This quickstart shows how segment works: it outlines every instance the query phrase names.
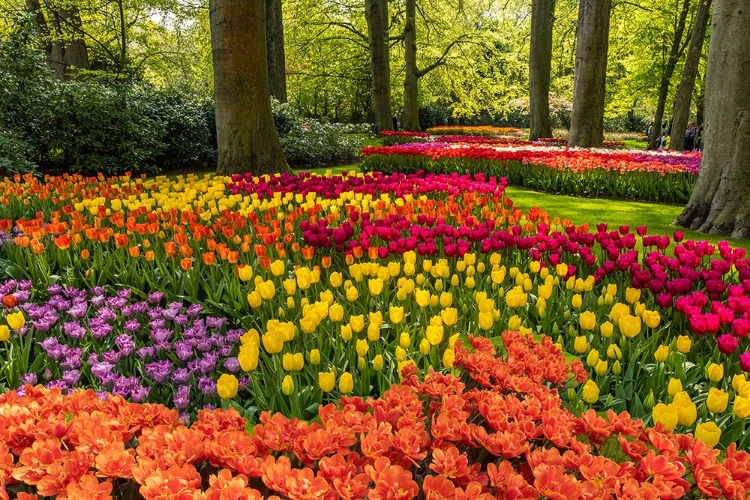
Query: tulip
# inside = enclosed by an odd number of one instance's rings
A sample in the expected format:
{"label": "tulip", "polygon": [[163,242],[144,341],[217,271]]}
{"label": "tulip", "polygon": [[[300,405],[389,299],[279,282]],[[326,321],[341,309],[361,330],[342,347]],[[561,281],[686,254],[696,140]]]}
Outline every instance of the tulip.
{"label": "tulip", "polygon": [[608,358],[613,359],[619,360],[622,359],[622,352],[620,348],[615,344],[611,344],[607,349],[607,354]]}
{"label": "tulip", "polygon": [[389,316],[391,324],[397,324],[401,323],[404,319],[404,307],[389,306]]}
{"label": "tulip", "polygon": [[442,292],[439,299],[440,305],[440,306],[444,308],[450,308],[453,302],[453,297],[452,293],[446,292]]}
{"label": "tulip", "polygon": [[275,276],[278,277],[284,274],[285,270],[285,266],[284,262],[280,260],[275,260],[277,261],[272,262],[270,266],[271,273]]}
{"label": "tulip", "polygon": [[280,353],[282,349],[284,344],[284,339],[278,331],[269,331],[262,336],[262,342],[265,350],[270,354],[275,354]]}
{"label": "tulip", "polygon": [[676,378],[671,378],[668,384],[668,392],[669,396],[673,398],[675,395],[683,390],[683,388],[681,380]]}
{"label": "tulip", "polygon": [[383,370],[384,364],[384,360],[382,356],[383,355],[377,354],[373,359],[372,363],[373,365],[373,369],[378,372]]}
{"label": "tulip", "polygon": [[259,308],[262,302],[262,299],[259,293],[259,292],[254,290],[247,295],[247,300],[249,304],[252,308]]}
{"label": "tulip", "polygon": [[429,303],[431,295],[429,291],[430,290],[415,289],[415,300],[418,306],[423,308],[426,307]]}
{"label": "tulip", "polygon": [[352,332],[357,333],[361,332],[364,328],[364,323],[365,323],[363,315],[358,315],[354,316],[351,316],[349,322]]}
{"label": "tulip", "polygon": [[348,372],[344,372],[339,379],[339,389],[342,394],[347,394],[352,392],[354,385],[352,374]]}
{"label": "tulip", "polygon": [[595,372],[597,375],[602,376],[606,374],[607,373],[608,363],[606,360],[599,360],[595,367]]}
{"label": "tulip", "polygon": [[737,417],[743,419],[750,417],[750,398],[740,396],[736,396],[734,400],[734,412]]}
{"label": "tulip", "polygon": [[596,349],[592,349],[589,353],[586,359],[586,364],[590,367],[594,367],[598,364],[600,357],[599,358],[599,353]]}
{"label": "tulip", "polygon": [[576,353],[581,354],[587,351],[589,345],[588,340],[586,336],[576,336],[574,343],[574,349]]}
{"label": "tulip", "polygon": [[744,374],[738,374],[733,376],[732,381],[732,385],[733,389],[737,392],[739,392],[741,387],[744,385],[747,380]]}
{"label": "tulip", "polygon": [[290,396],[294,391],[294,381],[290,375],[286,375],[283,379],[281,385],[283,395]]}
{"label": "tulip", "polygon": [[451,307],[447,307],[441,311],[440,316],[443,322],[447,326],[454,326],[457,322],[458,316],[458,312],[456,308]]}
{"label": "tulip", "polygon": [[400,346],[396,346],[395,351],[395,357],[398,362],[401,362],[406,360],[408,356],[407,357],[407,352],[402,348]]}
{"label": "tulip", "polygon": [[643,405],[646,410],[650,410],[654,407],[655,403],[655,396],[653,392],[654,391],[650,391],[648,396],[646,398],[643,403]]}
{"label": "tulip", "polygon": [[507,293],[505,297],[507,306],[511,308],[517,308],[525,306],[527,302],[527,295],[522,288],[517,286],[513,288]]}
{"label": "tulip", "polygon": [[614,328],[613,324],[609,321],[607,321],[600,325],[600,332],[602,336],[603,337],[608,339],[612,337],[614,329]]}
{"label": "tulip", "polygon": [[222,374],[217,381],[216,386],[217,393],[221,399],[230,399],[236,396],[238,389],[238,379],[234,375],[230,374]]}
{"label": "tulip", "polygon": [[644,310],[641,316],[644,323],[650,328],[656,328],[659,326],[661,319],[659,312],[655,311]]}
{"label": "tulip", "polygon": [[247,282],[251,280],[253,276],[253,267],[246,265],[239,265],[237,268],[237,275],[243,282]]}
{"label": "tulip", "polygon": [[630,309],[628,305],[618,302],[612,306],[611,311],[610,309],[609,317],[614,323],[618,323],[621,318],[630,314]]}
{"label": "tulip", "polygon": [[655,361],[658,363],[664,363],[668,359],[669,353],[669,347],[666,345],[660,345],[654,354]]}
{"label": "tulip", "polygon": [[508,329],[512,331],[517,331],[520,329],[521,325],[521,318],[517,315],[515,315],[508,319]]}
{"label": "tulip", "polygon": [[494,315],[491,313],[480,312],[478,316],[478,321],[480,329],[485,331],[489,330],[493,327],[494,321]]}
{"label": "tulip", "polygon": [[354,286],[350,286],[346,291],[346,297],[349,302],[353,302],[357,300],[359,296],[359,294],[358,289]]}
{"label": "tulip", "polygon": [[365,357],[359,356],[357,358],[357,367],[359,371],[363,371],[366,369],[367,365],[367,361]]}
{"label": "tulip", "polygon": [[367,353],[369,349],[369,345],[367,340],[365,339],[358,339],[356,342],[356,351],[359,356],[365,356]]}
{"label": "tulip", "polygon": [[641,290],[633,288],[627,287],[625,296],[627,303],[634,304],[640,300],[641,294]]}
{"label": "tulip", "polygon": [[620,318],[618,325],[622,334],[627,338],[632,339],[640,333],[641,329],[641,320],[639,317],[628,314]]}
{"label": "tulip", "polygon": [[[727,333],[719,336],[717,340],[718,347],[721,353],[729,355],[733,353],[737,348],[739,344],[738,339],[731,334]],[[742,369],[746,371],[750,371],[750,363],[748,363],[748,370]],[[742,354],[739,359],[742,366]]]}
{"label": "tulip", "polygon": [[373,279],[368,279],[368,287],[370,294],[374,296],[378,296],[383,291],[384,285],[383,280],[379,278]]}
{"label": "tulip", "polygon": [[340,325],[340,330],[341,336],[343,340],[348,342],[352,337],[353,333],[352,332],[352,328],[350,324]]}
{"label": "tulip", "polygon": [[455,351],[451,348],[447,348],[444,352],[442,359],[444,367],[447,369],[452,369],[455,358]]}
{"label": "tulip", "polygon": [[591,380],[588,380],[583,388],[583,398],[585,402],[589,404],[593,404],[598,401],[600,390],[597,384]]}
{"label": "tulip", "polygon": [[696,439],[703,441],[707,446],[714,447],[718,444],[722,432],[715,422],[711,421],[703,423],[697,425],[694,435]]}
{"label": "tulip", "polygon": [[579,294],[574,294],[571,300],[571,304],[573,308],[578,309],[583,306],[582,305],[582,296]]}
{"label": "tulip", "polygon": [[336,384],[336,374],[332,372],[319,372],[318,375],[318,385],[323,392],[331,392]]}
{"label": "tulip", "polygon": [[579,323],[582,329],[588,331],[593,330],[596,324],[596,314],[590,311],[586,311],[580,314]]}
{"label": "tulip", "polygon": [[724,375],[724,366],[715,363],[711,363],[707,368],[707,372],[709,379],[713,382],[718,382],[722,380]]}
{"label": "tulip", "polygon": [[728,393],[722,390],[717,389],[712,387],[709,391],[706,402],[706,405],[709,410],[714,413],[721,413],[725,411],[728,405],[729,397]]}
{"label": "tulip", "polygon": [[8,340],[10,336],[10,330],[8,326],[9,325],[0,325],[0,341],[4,342]]}
{"label": "tulip", "polygon": [[666,430],[674,430],[678,423],[678,417],[679,417],[677,408],[672,405],[666,405],[663,403],[659,403],[652,409],[652,418],[655,424],[661,423]]}
{"label": "tulip", "polygon": [[374,342],[380,339],[380,330],[379,326],[373,323],[368,324],[367,333],[367,337],[369,341]]}
{"label": "tulip", "polygon": [[310,351],[309,356],[309,360],[311,365],[316,365],[320,364],[321,358],[320,352],[318,349],[314,349]]}
{"label": "tulip", "polygon": [[423,338],[420,342],[419,348],[420,352],[423,356],[427,356],[430,352],[431,348],[430,342],[425,338]]}
{"label": "tulip", "polygon": [[621,365],[619,361],[615,361],[613,364],[612,369],[612,373],[619,376],[621,374],[622,370],[622,369]]}
{"label": "tulip", "polygon": [[682,391],[675,394],[672,404],[676,406],[678,410],[678,421],[680,425],[687,426],[691,426],[697,418],[697,408],[686,391]]}
{"label": "tulip", "polygon": [[689,353],[691,348],[692,344],[690,337],[682,335],[684,336],[679,336],[676,343],[678,351],[685,354]]}
{"label": "tulip", "polygon": [[6,321],[9,327],[15,331],[19,331],[24,327],[25,323],[25,318],[21,310],[16,312],[12,313],[6,315]]}
{"label": "tulip", "polygon": [[337,288],[341,286],[343,281],[343,277],[341,273],[339,272],[332,272],[329,276],[329,283],[335,288]]}
{"label": "tulip", "polygon": [[750,351],[748,351],[739,356],[740,368],[745,372],[750,372]]}

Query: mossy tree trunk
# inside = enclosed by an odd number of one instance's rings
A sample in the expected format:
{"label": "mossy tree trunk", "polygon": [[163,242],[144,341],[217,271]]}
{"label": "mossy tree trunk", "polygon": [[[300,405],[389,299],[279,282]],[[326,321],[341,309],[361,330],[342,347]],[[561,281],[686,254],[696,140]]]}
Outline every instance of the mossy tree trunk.
{"label": "mossy tree trunk", "polygon": [[217,175],[226,175],[244,172],[257,174],[287,172],[289,168],[285,160],[274,124],[271,106],[266,47],[265,0],[210,0],[209,8],[213,62],[218,153]]}
{"label": "mossy tree trunk", "polygon": [[368,28],[368,40],[373,88],[373,107],[376,132],[378,133],[384,130],[393,130],[390,85],[389,33],[388,0],[365,0],[365,16]]}
{"label": "mossy tree trunk", "polygon": [[750,237],[750,130],[750,79],[747,74],[750,63],[750,5],[748,0],[715,0],[714,7],[706,79],[704,151],[700,174],[691,198],[677,220],[677,224],[711,234],[735,237]]}
{"label": "mossy tree trunk", "polygon": [[549,99],[552,53],[552,45],[554,20],[555,0],[532,0],[531,36],[530,47],[529,81],[530,97],[530,140],[534,141],[540,138],[552,138],[552,130],[550,118]]}

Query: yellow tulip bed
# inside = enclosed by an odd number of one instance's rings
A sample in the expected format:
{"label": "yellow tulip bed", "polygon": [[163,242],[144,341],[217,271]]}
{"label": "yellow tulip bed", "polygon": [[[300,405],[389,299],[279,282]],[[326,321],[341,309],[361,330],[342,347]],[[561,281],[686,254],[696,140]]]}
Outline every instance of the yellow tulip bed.
{"label": "yellow tulip bed", "polygon": [[[750,272],[744,250],[649,234],[647,228],[578,227],[536,209],[523,213],[504,195],[505,181],[479,174],[374,174],[323,176],[130,178],[16,178],[0,182],[0,256],[6,276],[1,285],[0,341],[4,355],[0,381],[3,390],[18,392],[0,405],[0,425],[10,407],[50,389],[56,396],[90,388],[108,401],[164,404],[177,410],[184,423],[205,421],[205,408],[221,407],[250,425],[283,417],[297,422],[324,421],[332,407],[377,419],[358,439],[388,420],[396,430],[395,412],[406,412],[392,392],[420,386],[413,398],[446,396],[427,387],[433,379],[502,388],[498,394],[533,394],[534,404],[565,412],[571,431],[601,445],[592,430],[600,414],[622,435],[618,445],[630,459],[654,468],[652,448],[681,470],[671,480],[695,474],[684,455],[693,447],[747,448],[746,428],[750,410],[749,352]],[[517,498],[600,498],[584,482],[583,464],[533,455],[540,449],[532,428],[548,425],[535,415],[511,457],[524,457],[524,465],[472,455],[471,446],[485,447],[494,458],[504,455],[478,435],[432,436],[414,446],[414,455],[374,454],[352,464],[370,477],[357,479],[366,493],[347,498],[470,498],[497,492],[497,466],[507,462],[536,493],[519,486]],[[711,473],[727,480],[715,491],[699,476],[682,483],[654,483],[662,498],[678,498],[667,491],[743,497],[742,473],[717,463]],[[458,441],[472,444],[457,451],[482,465],[461,479],[436,471],[452,484],[433,485],[425,460]],[[396,476],[420,477],[417,495],[376,492],[387,484],[384,466]],[[512,404],[462,394],[466,411],[479,411],[489,423],[488,411],[511,411]],[[262,473],[279,467],[278,461],[261,467],[259,492],[306,499]],[[531,349],[514,382],[500,382],[494,364],[521,360],[519,348]],[[617,498],[641,498],[624,476],[642,483],[647,476],[622,471],[623,482],[607,486]],[[130,472],[147,498],[160,498],[144,464]],[[245,480],[238,496],[212,497],[205,487],[189,498],[239,498],[254,476],[229,466]],[[11,466],[19,466],[24,447],[4,439]],[[24,474],[7,472],[4,482],[37,485]],[[578,448],[546,431],[545,438],[569,451]],[[631,438],[654,426],[648,446]],[[315,499],[347,497],[331,487]],[[365,450],[352,442],[329,454]],[[250,448],[268,457],[270,440]],[[323,471],[317,458],[296,465]],[[198,470],[205,483],[216,469]],[[552,496],[550,483],[568,492]],[[559,469],[536,470],[540,462]],[[214,486],[230,477],[213,476]],[[295,447],[296,457],[310,456]],[[733,460],[746,465],[745,454]]]}

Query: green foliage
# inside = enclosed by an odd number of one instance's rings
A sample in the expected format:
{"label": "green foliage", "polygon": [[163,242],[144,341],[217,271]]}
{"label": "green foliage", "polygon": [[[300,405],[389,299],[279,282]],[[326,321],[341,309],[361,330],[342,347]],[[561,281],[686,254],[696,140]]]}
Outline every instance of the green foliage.
{"label": "green foliage", "polygon": [[272,100],[272,105],[275,123],[285,157],[290,165],[308,167],[316,167],[354,162],[361,148],[364,140],[369,130],[369,126],[363,125],[328,124],[311,118],[304,118],[289,104]]}

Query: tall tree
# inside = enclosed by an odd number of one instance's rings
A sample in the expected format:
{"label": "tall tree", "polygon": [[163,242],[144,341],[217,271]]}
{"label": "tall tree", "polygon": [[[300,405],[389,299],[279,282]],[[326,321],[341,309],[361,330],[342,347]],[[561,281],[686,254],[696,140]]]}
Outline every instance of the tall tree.
{"label": "tall tree", "polygon": [[403,127],[408,131],[420,131],[418,106],[419,86],[419,79],[444,64],[452,48],[463,41],[468,35],[462,34],[447,45],[439,58],[429,65],[421,69],[417,65],[417,54],[416,6],[418,0],[405,0],[405,23],[403,35],[405,63]]}
{"label": "tall tree", "polygon": [[607,61],[609,42],[609,31],[611,8],[611,0],[581,0],[578,17],[578,37],[576,53],[573,106],[569,139],[569,146],[592,147],[600,146],[603,142],[603,125]]}
{"label": "tall tree", "polygon": [[681,9],[678,14],[678,18],[676,22],[668,59],[662,73],[656,110],[654,116],[651,136],[649,139],[649,149],[657,149],[660,143],[663,118],[671,80],[678,61],[685,49],[685,44],[683,41],[683,36],[685,29],[686,21],[690,8],[691,0],[683,0]]}
{"label": "tall tree", "polygon": [[676,222],[680,225],[712,234],[742,237],[750,237],[750,199],[747,195],[750,190],[750,79],[746,73],[750,65],[750,30],[748,26],[748,0],[716,0],[712,17],[706,80],[705,145],[700,174],[691,198]]}
{"label": "tall tree", "polygon": [[265,2],[258,0],[209,0],[209,8],[214,76],[214,85],[218,150],[217,174],[226,175],[248,171],[256,174],[290,171],[283,154],[274,124],[271,107],[266,48]]}
{"label": "tall tree", "polygon": [[540,138],[552,137],[552,129],[550,120],[549,99],[552,53],[555,0],[532,0],[531,35],[529,69],[530,124],[530,140],[534,141]]}
{"label": "tall tree", "polygon": [[58,79],[68,79],[75,78],[80,69],[89,69],[89,61],[87,47],[81,36],[81,28],[82,24],[80,15],[76,6],[59,6],[52,2],[45,2],[47,9],[46,17],[39,0],[26,0],[26,7],[31,14],[45,52],[47,65]]}
{"label": "tall tree", "polygon": [[285,63],[285,49],[283,25],[282,4],[281,0],[265,0],[266,4],[266,26],[267,48],[269,81],[270,85],[271,95],[281,102],[287,102],[286,68]]}
{"label": "tall tree", "polygon": [[389,25],[388,8],[388,0],[365,0],[365,17],[367,22],[371,69],[373,84],[373,99],[376,133],[385,130],[393,130],[390,85]]}
{"label": "tall tree", "polygon": [[699,0],[693,27],[690,38],[690,43],[683,71],[683,75],[676,94],[673,115],[670,146],[671,150],[683,150],[685,146],[685,134],[690,114],[691,102],[706,32],[712,0]]}

